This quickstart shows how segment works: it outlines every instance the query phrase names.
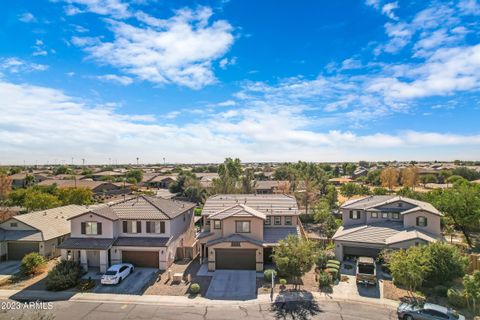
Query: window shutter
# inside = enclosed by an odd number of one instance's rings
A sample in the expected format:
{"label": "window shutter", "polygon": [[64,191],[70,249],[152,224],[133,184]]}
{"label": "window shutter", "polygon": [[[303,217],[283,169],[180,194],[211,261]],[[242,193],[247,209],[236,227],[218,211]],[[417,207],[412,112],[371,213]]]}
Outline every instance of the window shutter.
{"label": "window shutter", "polygon": [[136,221],[137,227],[137,233],[141,233],[142,232],[141,227],[141,221]]}
{"label": "window shutter", "polygon": [[97,223],[97,233],[98,235],[102,235],[102,223]]}
{"label": "window shutter", "polygon": [[127,221],[123,221],[123,233],[127,233],[128,231],[128,223]]}
{"label": "window shutter", "polygon": [[424,226],[426,227],[428,224],[428,219],[426,218],[424,218],[424,223],[425,221]]}
{"label": "window shutter", "polygon": [[416,217],[416,225],[419,226],[419,217]]}
{"label": "window shutter", "polygon": [[146,224],[146,233],[151,233],[150,228],[151,228],[150,221],[147,221]]}
{"label": "window shutter", "polygon": [[353,211],[349,211],[349,215],[350,219],[353,219]]}
{"label": "window shutter", "polygon": [[81,234],[86,234],[86,224],[87,223],[83,222],[81,224]]}
{"label": "window shutter", "polygon": [[165,222],[161,221],[163,222],[160,222],[160,233],[165,233]]}

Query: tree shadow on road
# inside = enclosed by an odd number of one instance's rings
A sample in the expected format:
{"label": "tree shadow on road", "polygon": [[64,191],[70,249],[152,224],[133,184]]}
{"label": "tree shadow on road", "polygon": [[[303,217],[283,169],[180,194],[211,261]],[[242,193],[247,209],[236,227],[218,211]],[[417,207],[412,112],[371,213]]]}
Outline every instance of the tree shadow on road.
{"label": "tree shadow on road", "polygon": [[272,304],[271,311],[275,313],[274,315],[275,319],[289,319],[308,320],[318,314],[323,312],[318,304],[310,292],[297,292],[296,296],[287,296],[280,294]]}

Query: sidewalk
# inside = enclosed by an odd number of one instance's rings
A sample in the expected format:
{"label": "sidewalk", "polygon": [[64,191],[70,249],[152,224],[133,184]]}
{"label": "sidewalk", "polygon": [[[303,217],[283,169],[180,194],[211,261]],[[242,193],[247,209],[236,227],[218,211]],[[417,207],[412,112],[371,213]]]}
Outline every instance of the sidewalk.
{"label": "sidewalk", "polygon": [[[142,304],[167,305],[179,305],[183,306],[194,305],[202,305],[209,306],[222,304],[227,305],[262,304],[267,304],[271,303],[270,294],[264,294],[258,295],[256,299],[241,301],[243,300],[212,300],[202,297],[146,295],[103,294],[95,293],[56,292],[28,290],[0,290],[0,300],[4,299],[27,300],[54,301],[63,301],[67,300],[81,302],[127,303]],[[310,293],[297,293],[275,294],[273,300],[276,302],[301,301],[306,301],[314,299],[319,302],[324,301],[350,301],[377,305],[392,308],[398,307],[398,302],[386,299],[376,299],[361,297],[342,296],[338,294],[329,294],[318,292],[312,292]]]}

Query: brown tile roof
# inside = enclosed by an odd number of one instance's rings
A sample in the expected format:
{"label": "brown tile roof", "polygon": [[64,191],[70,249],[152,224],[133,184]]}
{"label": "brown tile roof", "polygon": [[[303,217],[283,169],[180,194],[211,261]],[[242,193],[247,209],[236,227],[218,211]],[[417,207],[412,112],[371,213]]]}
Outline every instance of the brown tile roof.
{"label": "brown tile roof", "polygon": [[399,201],[409,203],[415,207],[409,210],[406,210],[400,213],[402,214],[406,214],[420,210],[422,210],[438,215],[442,216],[443,214],[437,210],[434,206],[429,203],[422,201],[412,199],[395,195],[383,195],[379,196],[369,196],[358,199],[351,200],[344,203],[340,208],[343,209],[354,209],[373,210],[378,207],[382,206]]}
{"label": "brown tile roof", "polygon": [[101,250],[105,250],[111,247],[114,243],[114,239],[108,238],[68,238],[57,247],[63,249],[82,249]]}
{"label": "brown tile roof", "polygon": [[239,217],[256,217],[265,220],[267,216],[263,213],[249,207],[243,204],[237,204],[233,206],[217,212],[213,214],[208,217],[210,219],[215,219],[222,220],[232,216]]}
{"label": "brown tile roof", "polygon": [[165,237],[118,237],[114,244],[116,246],[124,246],[145,247],[163,247],[167,246],[170,239],[171,238]]}

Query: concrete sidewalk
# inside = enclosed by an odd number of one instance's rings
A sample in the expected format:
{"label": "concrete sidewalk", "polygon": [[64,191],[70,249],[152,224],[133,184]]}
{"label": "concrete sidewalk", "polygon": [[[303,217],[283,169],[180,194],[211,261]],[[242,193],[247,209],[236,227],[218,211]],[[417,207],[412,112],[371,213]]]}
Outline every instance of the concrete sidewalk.
{"label": "concrete sidewalk", "polygon": [[[0,300],[10,299],[17,300],[59,301],[90,302],[121,303],[127,303],[154,305],[176,305],[181,306],[202,305],[206,306],[221,305],[267,304],[271,303],[270,295],[266,294],[259,295],[254,299],[244,301],[238,300],[213,300],[201,297],[191,296],[171,296],[149,295],[136,295],[114,294],[64,292],[37,291],[35,290],[0,290]],[[363,297],[350,297],[318,292],[301,293],[285,293],[275,294],[273,298],[273,302],[300,301],[310,300],[314,299],[318,301],[349,301],[394,308],[398,307],[398,302],[387,299],[375,299]]]}

